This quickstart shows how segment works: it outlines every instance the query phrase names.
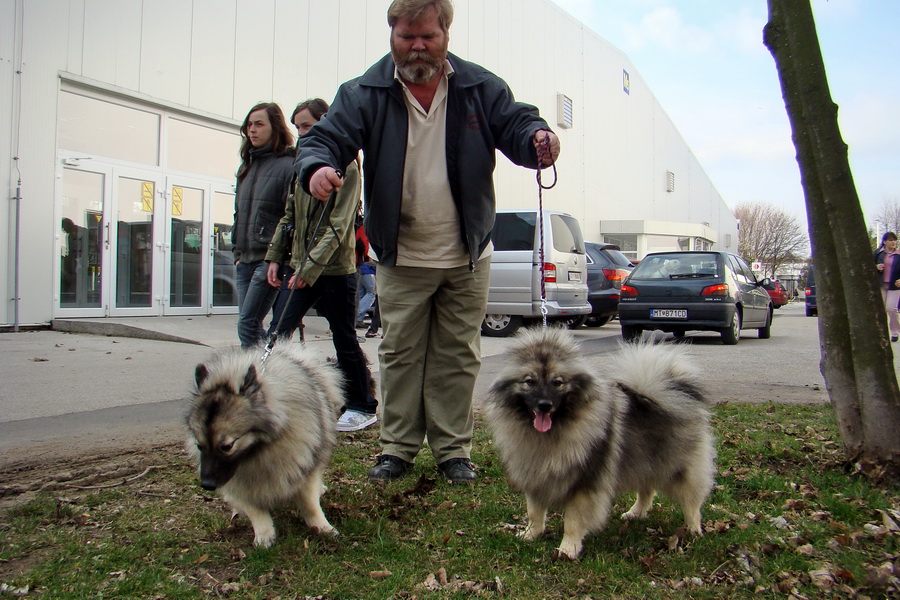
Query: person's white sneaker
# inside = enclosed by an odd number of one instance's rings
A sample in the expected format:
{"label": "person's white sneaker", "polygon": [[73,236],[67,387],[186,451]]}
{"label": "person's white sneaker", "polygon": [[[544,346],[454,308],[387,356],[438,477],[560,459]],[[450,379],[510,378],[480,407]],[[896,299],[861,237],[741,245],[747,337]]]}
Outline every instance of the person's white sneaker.
{"label": "person's white sneaker", "polygon": [[361,430],[372,425],[377,422],[377,416],[374,414],[368,414],[353,410],[346,410],[337,422],[337,432],[348,432]]}

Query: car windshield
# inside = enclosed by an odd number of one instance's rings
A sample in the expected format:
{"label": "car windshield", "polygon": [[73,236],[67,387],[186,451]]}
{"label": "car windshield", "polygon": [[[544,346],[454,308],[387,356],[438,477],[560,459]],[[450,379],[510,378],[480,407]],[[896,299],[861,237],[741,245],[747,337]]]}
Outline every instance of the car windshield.
{"label": "car windshield", "polygon": [[646,256],[635,269],[632,275],[632,279],[683,279],[714,278],[719,276],[716,256],[712,254],[660,254]]}

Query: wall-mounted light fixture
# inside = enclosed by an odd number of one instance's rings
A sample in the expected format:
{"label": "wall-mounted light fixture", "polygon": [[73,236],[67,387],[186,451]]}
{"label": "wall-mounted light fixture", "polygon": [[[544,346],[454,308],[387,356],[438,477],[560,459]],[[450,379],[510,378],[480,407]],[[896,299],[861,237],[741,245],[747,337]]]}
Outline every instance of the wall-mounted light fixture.
{"label": "wall-mounted light fixture", "polygon": [[670,171],[666,171],[666,191],[671,193],[675,191],[675,176],[674,172]]}

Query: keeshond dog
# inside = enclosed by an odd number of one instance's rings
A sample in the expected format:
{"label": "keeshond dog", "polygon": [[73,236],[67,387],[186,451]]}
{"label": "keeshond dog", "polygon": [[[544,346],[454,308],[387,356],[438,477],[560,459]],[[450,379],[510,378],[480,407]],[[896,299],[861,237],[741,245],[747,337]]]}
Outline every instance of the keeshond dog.
{"label": "keeshond dog", "polygon": [[189,434],[187,445],[188,453],[198,465],[201,485],[206,490],[218,490],[235,513],[245,515],[253,525],[255,546],[271,547],[277,535],[270,511],[277,506],[291,504],[296,507],[310,528],[321,535],[338,535],[321,510],[320,497],[323,492],[323,473],[327,466],[336,440],[336,423],[343,400],[340,376],[336,368],[323,362],[299,344],[283,344],[274,348],[264,363],[260,364],[263,348],[242,349],[232,348],[218,352],[195,368],[196,387],[186,421]]}
{"label": "keeshond dog", "polygon": [[700,508],[714,484],[715,450],[710,425],[710,414],[699,376],[677,349],[661,345],[635,344],[621,348],[610,372],[615,375],[606,381],[593,375],[572,335],[561,328],[525,330],[508,353],[503,370],[490,389],[484,410],[511,486],[526,494],[528,524],[520,536],[534,541],[544,532],[547,509],[555,508],[563,512],[564,534],[554,557],[574,559],[581,553],[584,536],[604,528],[613,499],[621,493],[637,491],[637,501],[621,518],[634,519],[646,516],[657,490],[680,503],[689,532],[702,534]]}

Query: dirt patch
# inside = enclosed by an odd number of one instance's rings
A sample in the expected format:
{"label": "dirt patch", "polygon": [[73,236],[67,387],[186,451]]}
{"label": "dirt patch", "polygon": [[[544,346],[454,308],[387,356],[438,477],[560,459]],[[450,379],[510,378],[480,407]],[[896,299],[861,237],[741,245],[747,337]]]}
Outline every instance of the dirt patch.
{"label": "dirt patch", "polygon": [[0,511],[30,501],[39,491],[50,491],[61,494],[121,485],[132,482],[155,470],[175,464],[182,465],[187,464],[183,443],[175,442],[148,447],[140,445],[142,440],[135,439],[132,447],[101,451],[73,446],[71,455],[64,457],[54,453],[26,457],[6,462],[0,469]]}

